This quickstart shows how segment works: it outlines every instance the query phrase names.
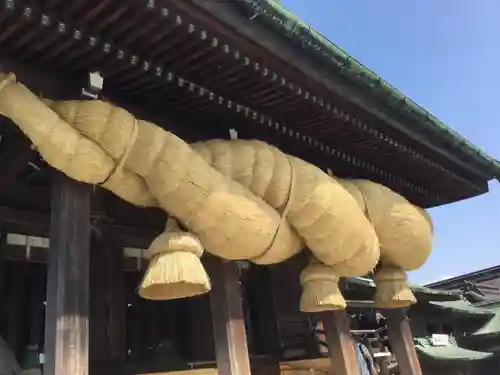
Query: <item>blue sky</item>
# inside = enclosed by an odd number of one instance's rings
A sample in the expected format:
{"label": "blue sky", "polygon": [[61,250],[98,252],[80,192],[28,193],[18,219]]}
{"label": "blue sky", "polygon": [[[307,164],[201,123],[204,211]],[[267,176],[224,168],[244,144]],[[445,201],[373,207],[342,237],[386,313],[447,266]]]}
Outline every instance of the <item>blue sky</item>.
{"label": "blue sky", "polygon": [[[500,0],[424,0],[412,1],[390,0],[281,0],[286,6],[327,37],[425,108],[494,157],[500,160],[500,49],[498,43],[500,32]],[[495,225],[500,215],[500,184],[492,181],[489,193],[480,197],[430,210],[436,229],[434,250],[426,265],[410,274],[412,282],[425,283],[495,265],[500,264],[500,225]]]}

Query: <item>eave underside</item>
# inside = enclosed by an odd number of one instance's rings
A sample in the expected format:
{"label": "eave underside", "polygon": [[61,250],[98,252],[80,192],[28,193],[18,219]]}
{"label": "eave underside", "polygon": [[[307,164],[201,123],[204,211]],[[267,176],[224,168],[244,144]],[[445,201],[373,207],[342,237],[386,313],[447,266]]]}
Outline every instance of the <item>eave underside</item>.
{"label": "eave underside", "polygon": [[[241,138],[258,138],[276,145],[284,151],[303,158],[342,177],[366,178],[385,184],[420,206],[430,207],[481,194],[487,191],[487,177],[484,171],[467,166],[446,157],[411,137],[396,131],[371,113],[327,90],[290,65],[283,65],[283,61],[209,17],[192,9],[177,9],[187,3],[143,1],[32,1],[10,0],[2,4],[0,10],[2,70],[15,70],[20,79],[43,95],[64,98],[78,97],[81,73],[98,70],[105,78],[104,97],[123,105],[138,115],[157,122],[188,140],[228,137],[228,128],[235,128]],[[47,74],[52,86],[40,85],[30,69],[20,69],[18,61],[28,67],[36,66]],[[52,90],[56,86],[65,86],[60,90]]]}

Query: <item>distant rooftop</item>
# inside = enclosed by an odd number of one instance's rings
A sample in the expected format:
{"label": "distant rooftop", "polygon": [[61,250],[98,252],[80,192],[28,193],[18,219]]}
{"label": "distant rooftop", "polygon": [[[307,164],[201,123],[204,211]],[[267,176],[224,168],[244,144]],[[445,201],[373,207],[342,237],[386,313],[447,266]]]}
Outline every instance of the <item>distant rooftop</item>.
{"label": "distant rooftop", "polygon": [[495,266],[483,269],[469,273],[450,278],[427,284],[425,286],[430,288],[445,289],[453,289],[462,286],[464,281],[476,282],[483,282],[498,278],[500,278],[500,265]]}

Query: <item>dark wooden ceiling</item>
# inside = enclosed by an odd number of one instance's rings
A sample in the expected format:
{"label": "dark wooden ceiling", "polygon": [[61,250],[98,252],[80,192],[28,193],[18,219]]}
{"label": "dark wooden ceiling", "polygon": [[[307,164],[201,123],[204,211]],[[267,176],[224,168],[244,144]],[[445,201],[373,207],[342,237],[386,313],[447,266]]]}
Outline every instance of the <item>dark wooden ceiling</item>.
{"label": "dark wooden ceiling", "polygon": [[[286,65],[276,68],[276,61],[265,56],[254,46],[228,37],[228,31],[207,17],[195,16],[188,11],[175,6],[176,2],[135,1],[104,0],[75,0],[71,2],[54,0],[6,0],[0,7],[0,50],[4,71],[10,66],[17,70],[17,63],[42,70],[70,92],[78,94],[78,79],[83,72],[99,71],[105,79],[104,96],[141,116],[157,122],[188,140],[228,137],[228,128],[235,128],[241,138],[259,138],[276,145],[285,151],[303,158],[342,177],[363,177],[382,183],[401,193],[414,203],[424,207],[439,205],[487,192],[487,185],[480,172],[460,167],[443,158],[426,151],[414,140],[388,131],[381,122],[341,98],[317,88]],[[51,97],[50,87],[41,85],[38,91]]]}

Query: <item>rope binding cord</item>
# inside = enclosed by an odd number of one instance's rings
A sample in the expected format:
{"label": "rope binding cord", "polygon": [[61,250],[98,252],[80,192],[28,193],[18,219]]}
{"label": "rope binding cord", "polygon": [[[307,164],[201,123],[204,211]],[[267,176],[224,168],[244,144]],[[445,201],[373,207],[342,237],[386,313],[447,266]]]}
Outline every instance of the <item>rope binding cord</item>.
{"label": "rope binding cord", "polygon": [[273,247],[275,243],[282,226],[285,221],[291,205],[292,200],[293,201],[296,182],[296,177],[295,170],[293,164],[290,159],[290,156],[287,156],[287,160],[290,167],[291,180],[290,183],[290,188],[288,192],[285,206],[280,216],[280,219],[277,225],[276,230],[271,241],[269,245],[262,254],[262,255],[253,259],[256,260],[262,257]]}
{"label": "rope binding cord", "polygon": [[134,120],[129,140],[125,149],[120,158],[116,164],[110,172],[106,179],[99,183],[99,185],[103,185],[109,181],[116,174],[121,172],[132,150],[134,145],[137,140],[139,132],[138,121],[134,116]]}

